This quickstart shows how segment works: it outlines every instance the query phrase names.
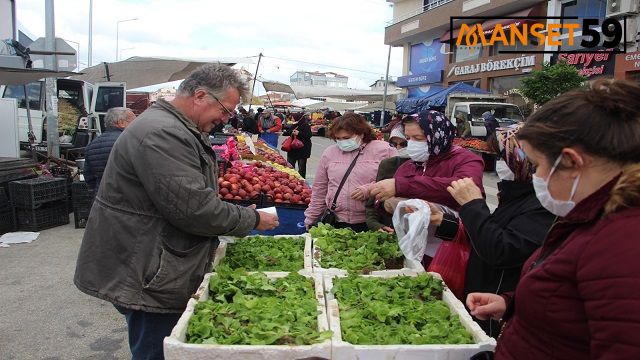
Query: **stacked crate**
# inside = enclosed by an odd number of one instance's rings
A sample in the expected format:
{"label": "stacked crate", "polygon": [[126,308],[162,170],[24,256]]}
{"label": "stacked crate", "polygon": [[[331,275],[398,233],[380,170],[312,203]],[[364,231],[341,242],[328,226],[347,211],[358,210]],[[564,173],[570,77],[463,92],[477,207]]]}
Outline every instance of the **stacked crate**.
{"label": "stacked crate", "polygon": [[94,198],[94,191],[89,188],[86,182],[75,181],[72,185],[72,198],[74,217],[75,228],[85,228]]}
{"label": "stacked crate", "polygon": [[15,212],[15,216],[18,230],[33,231],[38,231],[70,223],[67,208],[67,183],[66,179],[43,177],[37,178],[10,182],[9,187],[10,201]]}
{"label": "stacked crate", "polygon": [[4,189],[6,188],[0,187],[0,235],[5,234],[3,233],[14,231],[15,229],[15,225],[14,214],[13,209],[10,204],[9,199]]}

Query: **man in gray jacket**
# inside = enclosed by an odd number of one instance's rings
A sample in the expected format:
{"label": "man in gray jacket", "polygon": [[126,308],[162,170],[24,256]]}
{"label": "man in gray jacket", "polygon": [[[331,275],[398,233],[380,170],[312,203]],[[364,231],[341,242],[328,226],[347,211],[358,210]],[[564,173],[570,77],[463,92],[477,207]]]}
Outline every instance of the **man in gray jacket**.
{"label": "man in gray jacket", "polygon": [[216,124],[228,119],[242,96],[247,98],[248,88],[236,71],[224,65],[207,64],[194,71],[180,85],[175,99],[170,102],[160,100],[138,117],[116,141],[109,159],[87,223],[78,258],[74,282],[81,291],[110,302],[126,317],[129,331],[129,341],[133,359],[163,359],[163,338],[168,335],[207,272],[211,272],[211,260],[218,243],[217,235],[246,236],[252,229],[265,230],[278,227],[278,218],[273,215],[221,201],[218,195],[218,166],[207,135]]}

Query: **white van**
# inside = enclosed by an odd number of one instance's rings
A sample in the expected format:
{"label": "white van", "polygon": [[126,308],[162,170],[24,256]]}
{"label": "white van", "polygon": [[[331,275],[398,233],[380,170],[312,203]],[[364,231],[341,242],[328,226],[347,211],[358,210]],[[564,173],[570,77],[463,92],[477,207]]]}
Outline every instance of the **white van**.
{"label": "white van", "polygon": [[[104,129],[104,116],[109,108],[126,106],[126,84],[122,82],[109,82],[93,84],[84,81],[67,79],[57,79],[57,100],[64,99],[77,108],[82,115],[77,122],[77,127],[84,129],[91,134],[91,139],[100,134]],[[26,85],[29,100],[30,112],[35,140],[38,150],[43,150],[43,146],[46,146],[46,134],[45,86],[43,80]],[[29,146],[29,130],[24,89],[22,85],[0,86],[0,94],[2,98],[15,98],[18,103],[18,115],[19,139],[22,149],[26,150]]]}
{"label": "white van", "polygon": [[487,111],[491,112],[498,121],[501,127],[505,127],[520,122],[524,121],[524,117],[518,106],[509,103],[491,102],[456,102],[452,108],[452,115],[450,118],[454,125],[456,124],[456,119],[461,116],[470,121],[471,129],[471,136],[476,137],[485,137],[487,136],[483,115]]}

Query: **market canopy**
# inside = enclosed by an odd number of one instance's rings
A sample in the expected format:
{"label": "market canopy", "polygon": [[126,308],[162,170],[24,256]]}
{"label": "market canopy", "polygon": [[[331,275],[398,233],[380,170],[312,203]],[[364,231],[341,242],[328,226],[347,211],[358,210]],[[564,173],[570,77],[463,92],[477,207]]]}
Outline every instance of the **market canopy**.
{"label": "market canopy", "polygon": [[266,91],[278,92],[285,93],[295,94],[292,88],[287,84],[281,83],[276,81],[264,80],[258,80],[261,81]]}
{"label": "market canopy", "polygon": [[453,93],[466,93],[485,94],[489,92],[463,83],[459,83],[447,88],[431,90],[431,91],[435,91],[422,97],[403,99],[396,101],[396,111],[400,113],[417,113],[421,111],[436,107],[442,107],[446,105],[449,95]]}
{"label": "market canopy", "polygon": [[[382,101],[384,96],[384,92],[379,90],[378,91],[368,90],[348,89],[324,87],[300,86],[291,86],[297,98],[318,98],[316,97],[342,99],[350,101]],[[400,90],[393,89],[388,91],[387,96],[390,101],[394,100],[396,95],[400,93]]]}
{"label": "market canopy", "polygon": [[55,77],[68,77],[74,75],[78,75],[79,73],[63,71],[56,71],[45,69],[28,69],[4,67],[0,67],[0,85],[22,85],[37,81],[44,78]]}
{"label": "market canopy", "polygon": [[[356,109],[359,112],[368,112],[381,111],[383,107],[383,101],[378,101]],[[389,111],[393,110],[393,105],[395,104],[391,101],[387,101],[386,103],[385,110]]]}
{"label": "market canopy", "polygon": [[355,110],[367,105],[362,103],[342,102],[334,102],[322,101],[324,102],[319,102],[305,107],[305,110],[312,110],[310,111],[318,110],[322,110],[329,109],[335,111],[342,112],[348,110]]}
{"label": "market canopy", "polygon": [[196,60],[158,57],[132,57],[122,61],[111,63],[102,63],[82,70],[83,75],[74,76],[73,79],[81,80],[93,83],[109,81],[120,82],[126,82],[128,89],[131,89],[185,79],[194,69],[208,63],[220,63],[228,66],[232,66],[239,62],[247,60],[222,58],[216,58]]}

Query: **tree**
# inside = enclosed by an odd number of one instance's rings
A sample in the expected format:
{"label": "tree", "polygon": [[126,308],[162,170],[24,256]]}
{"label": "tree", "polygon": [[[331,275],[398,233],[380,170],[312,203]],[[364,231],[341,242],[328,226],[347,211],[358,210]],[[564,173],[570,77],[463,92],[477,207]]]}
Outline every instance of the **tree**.
{"label": "tree", "polygon": [[587,80],[587,77],[580,75],[577,69],[563,61],[551,65],[547,62],[543,63],[541,70],[533,70],[529,76],[523,78],[521,82],[522,84],[520,90],[523,96],[531,100],[537,105],[541,105],[563,93],[583,86]]}

